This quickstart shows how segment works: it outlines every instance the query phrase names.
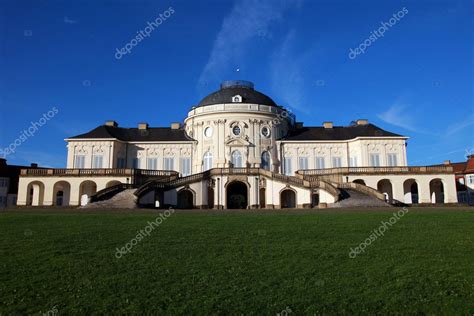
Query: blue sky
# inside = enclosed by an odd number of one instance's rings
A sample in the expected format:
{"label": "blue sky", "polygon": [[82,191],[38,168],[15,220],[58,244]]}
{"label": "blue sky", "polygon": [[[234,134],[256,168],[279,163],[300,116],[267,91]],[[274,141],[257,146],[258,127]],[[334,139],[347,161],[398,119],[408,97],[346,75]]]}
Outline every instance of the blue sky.
{"label": "blue sky", "polygon": [[[309,126],[332,120],[336,125],[348,125],[353,119],[364,118],[385,129],[408,136],[408,158],[411,165],[435,164],[447,159],[463,161],[467,151],[474,151],[473,44],[473,1],[327,1],[231,0],[199,1],[85,1],[5,0],[0,2],[0,148],[5,148],[18,139],[21,133],[55,106],[59,112],[18,146],[7,158],[9,164],[28,164],[33,161],[45,166],[64,167],[66,163],[66,145],[64,138],[85,132],[110,119],[118,121],[120,126],[133,127],[143,120],[153,126],[169,126],[170,122],[183,120],[188,110],[207,94],[217,90],[221,81],[231,79],[253,80],[257,89],[293,111],[298,119]],[[121,59],[115,58],[116,49],[123,47],[151,22],[171,7],[174,12]],[[353,60],[348,53],[369,38],[370,34],[404,8],[408,12]]]}

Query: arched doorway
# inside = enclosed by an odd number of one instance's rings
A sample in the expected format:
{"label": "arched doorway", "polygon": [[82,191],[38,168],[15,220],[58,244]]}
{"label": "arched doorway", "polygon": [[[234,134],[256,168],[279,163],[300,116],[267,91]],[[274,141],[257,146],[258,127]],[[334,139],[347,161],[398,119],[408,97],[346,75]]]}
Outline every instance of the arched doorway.
{"label": "arched doorway", "polygon": [[365,181],[362,179],[357,179],[351,182],[359,184],[363,185],[366,185]]}
{"label": "arched doorway", "polygon": [[111,180],[113,181],[109,181],[106,185],[106,189],[107,188],[117,185],[121,184],[121,182],[116,180]]}
{"label": "arched doorway", "polygon": [[412,179],[409,179],[404,182],[403,186],[404,192],[404,203],[409,204],[418,204],[418,186],[416,180]]}
{"label": "arched doorway", "polygon": [[192,209],[194,206],[194,195],[192,191],[188,189],[184,189],[180,191],[179,190],[177,197],[178,203],[177,207],[180,209]]}
{"label": "arched doorway", "polygon": [[227,185],[226,191],[227,209],[246,209],[248,205],[248,192],[246,184],[242,182],[238,181],[234,181]]}
{"label": "arched doorway", "polygon": [[320,198],[319,193],[313,193],[311,197],[312,197],[311,200],[311,206],[313,207],[317,207],[319,204]]}
{"label": "arched doorway", "polygon": [[266,189],[264,188],[260,188],[259,191],[259,204],[260,208],[265,208],[266,206]]}
{"label": "arched doorway", "polygon": [[443,183],[441,179],[434,179],[430,181],[430,192],[431,202],[434,203],[444,203],[444,187]]}
{"label": "arched doorway", "polygon": [[214,208],[214,188],[210,187],[209,186],[207,192],[208,196],[207,194],[208,202],[208,208]]}
{"label": "arched doorway", "polygon": [[68,206],[70,201],[70,191],[71,191],[69,182],[64,181],[60,181],[54,184],[53,195],[53,201],[54,205],[59,206]]}
{"label": "arched doorway", "polygon": [[377,190],[385,195],[385,201],[391,204],[393,201],[393,196],[392,185],[390,181],[391,180],[385,179],[381,180],[380,180],[377,185]]}
{"label": "arched doorway", "polygon": [[95,182],[88,180],[86,180],[80,184],[79,196],[80,198],[80,205],[83,206],[89,203],[90,197],[97,192],[97,186]]}
{"label": "arched doorway", "polygon": [[39,206],[43,205],[44,195],[44,184],[39,181],[35,181],[28,184],[27,191],[27,205],[34,206]]}
{"label": "arched doorway", "polygon": [[296,194],[293,190],[289,189],[284,189],[280,194],[280,204],[281,208],[296,208]]}

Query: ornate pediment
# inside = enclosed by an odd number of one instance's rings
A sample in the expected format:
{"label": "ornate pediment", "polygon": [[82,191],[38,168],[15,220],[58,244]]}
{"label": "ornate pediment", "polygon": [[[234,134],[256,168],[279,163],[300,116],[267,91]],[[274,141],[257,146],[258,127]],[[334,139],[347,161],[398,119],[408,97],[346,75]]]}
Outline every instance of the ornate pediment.
{"label": "ornate pediment", "polygon": [[250,146],[251,144],[250,142],[245,139],[241,138],[230,138],[224,143],[228,146]]}

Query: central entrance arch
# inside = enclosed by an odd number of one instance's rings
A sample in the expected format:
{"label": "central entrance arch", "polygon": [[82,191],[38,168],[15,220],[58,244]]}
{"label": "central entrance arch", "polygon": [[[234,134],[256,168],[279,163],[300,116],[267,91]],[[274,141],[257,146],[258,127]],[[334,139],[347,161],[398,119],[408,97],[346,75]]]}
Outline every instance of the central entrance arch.
{"label": "central entrance arch", "polygon": [[296,194],[293,190],[289,189],[284,189],[280,194],[280,204],[281,208],[296,208]]}
{"label": "central entrance arch", "polygon": [[194,195],[192,191],[188,189],[184,189],[180,191],[179,190],[177,197],[178,203],[177,207],[180,209],[192,209],[194,206]]}
{"label": "central entrance arch", "polygon": [[248,206],[248,191],[247,186],[245,183],[238,181],[234,181],[227,185],[226,192],[226,200],[228,209],[246,209]]}

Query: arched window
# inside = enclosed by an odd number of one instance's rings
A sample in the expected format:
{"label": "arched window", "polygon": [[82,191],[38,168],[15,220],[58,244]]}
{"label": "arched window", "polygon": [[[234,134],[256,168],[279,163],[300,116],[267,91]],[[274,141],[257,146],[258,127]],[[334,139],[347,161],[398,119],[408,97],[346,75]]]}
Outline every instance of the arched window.
{"label": "arched window", "polygon": [[205,153],[203,159],[203,171],[206,171],[212,168],[212,153],[208,151],[208,152]]}
{"label": "arched window", "polygon": [[261,168],[266,170],[270,170],[270,153],[269,155],[268,151],[264,151],[261,156]]}
{"label": "arched window", "polygon": [[241,168],[242,166],[242,156],[240,152],[241,151],[235,150],[232,153],[231,157],[232,167],[237,168]]}

